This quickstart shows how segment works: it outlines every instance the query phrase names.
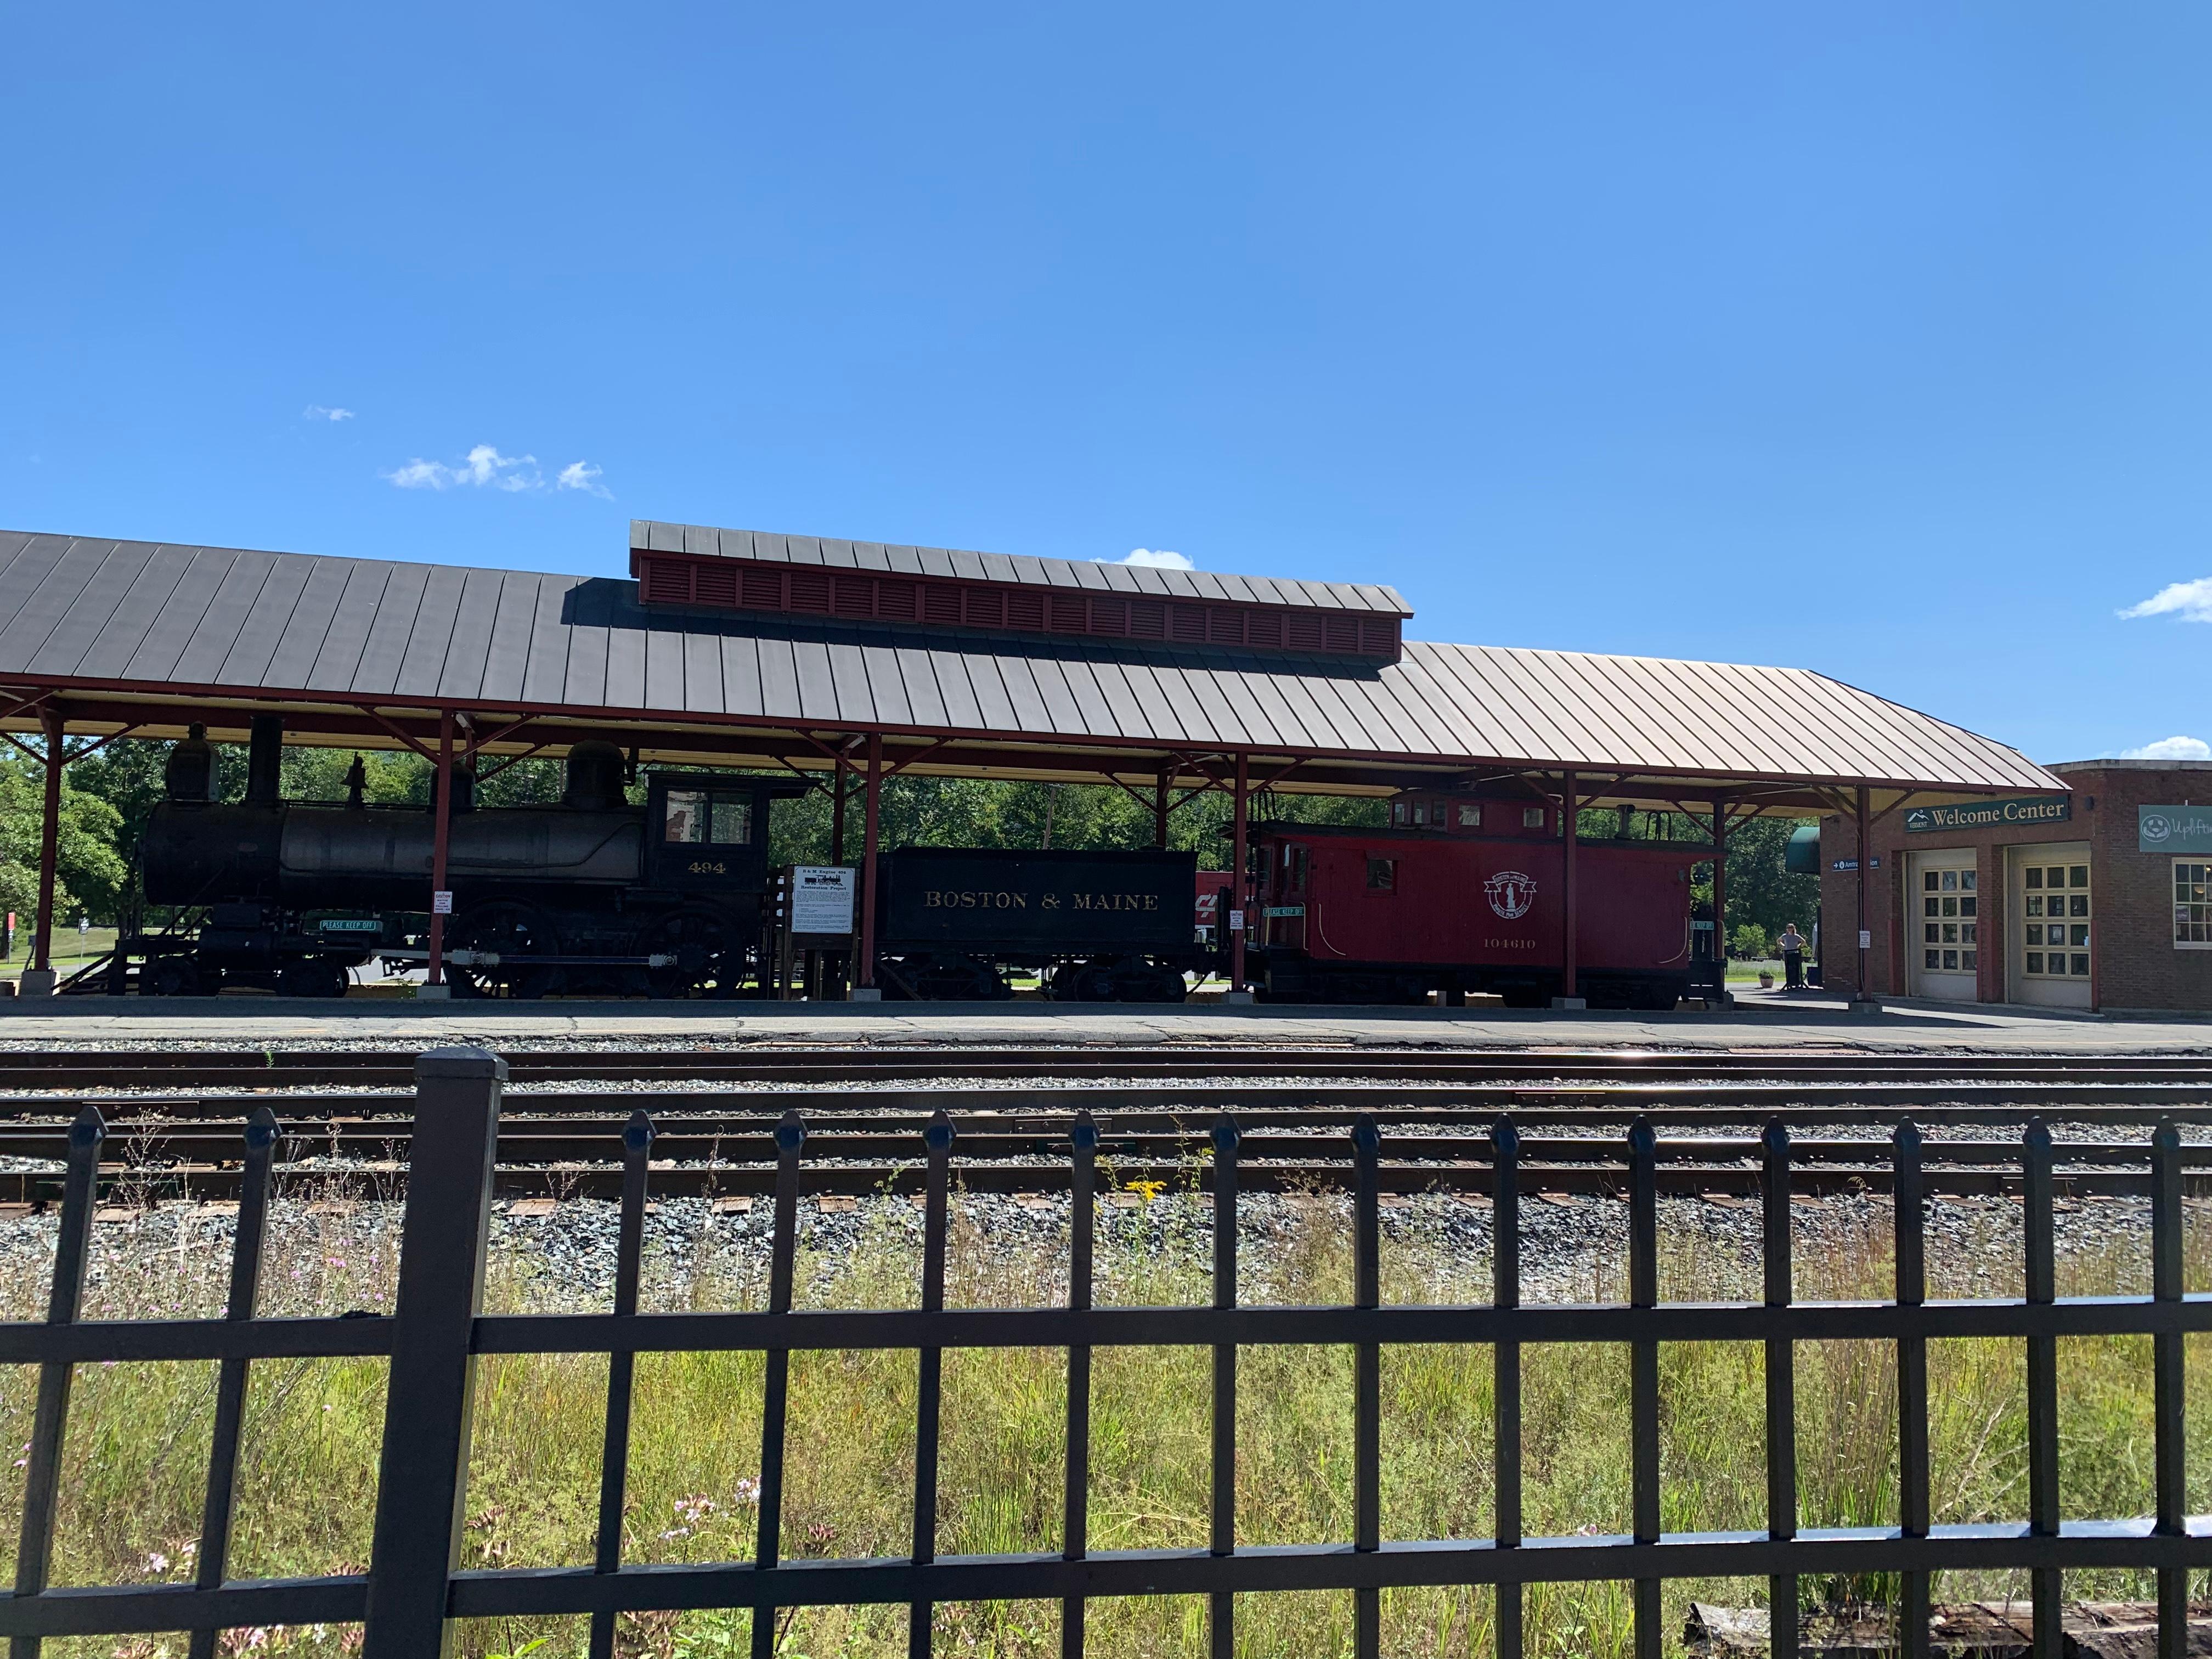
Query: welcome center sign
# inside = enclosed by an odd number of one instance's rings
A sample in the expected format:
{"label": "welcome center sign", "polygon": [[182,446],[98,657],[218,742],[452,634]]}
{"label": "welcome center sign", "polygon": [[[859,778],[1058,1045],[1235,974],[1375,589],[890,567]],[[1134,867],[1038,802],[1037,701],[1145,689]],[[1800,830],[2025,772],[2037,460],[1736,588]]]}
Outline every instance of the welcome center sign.
{"label": "welcome center sign", "polygon": [[2007,799],[1962,805],[1908,808],[1903,815],[1904,828],[1908,834],[2065,822],[2070,820],[2071,805],[2069,798],[2035,797]]}

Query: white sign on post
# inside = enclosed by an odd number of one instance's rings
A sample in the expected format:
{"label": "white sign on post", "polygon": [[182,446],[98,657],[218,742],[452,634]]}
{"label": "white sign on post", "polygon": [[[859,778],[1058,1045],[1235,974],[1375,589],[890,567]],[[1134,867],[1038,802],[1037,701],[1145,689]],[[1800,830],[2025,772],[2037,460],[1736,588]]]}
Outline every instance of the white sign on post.
{"label": "white sign on post", "polygon": [[451,915],[453,909],[453,893],[449,890],[434,890],[433,896],[433,915]]}
{"label": "white sign on post", "polygon": [[1228,927],[1231,932],[1242,932],[1245,926],[1245,913],[1241,909],[1232,909],[1230,913]]}
{"label": "white sign on post", "polygon": [[1871,930],[1861,929],[1858,934],[1858,950],[1870,950],[1872,944]]}
{"label": "white sign on post", "polygon": [[792,870],[789,931],[795,934],[848,935],[854,931],[857,872],[848,866],[794,866]]}

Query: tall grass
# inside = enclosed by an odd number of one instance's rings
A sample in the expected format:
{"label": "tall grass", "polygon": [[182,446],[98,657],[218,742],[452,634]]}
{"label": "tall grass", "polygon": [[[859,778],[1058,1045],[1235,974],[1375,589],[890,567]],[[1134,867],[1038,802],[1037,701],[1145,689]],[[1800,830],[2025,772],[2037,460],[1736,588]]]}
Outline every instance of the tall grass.
{"label": "tall grass", "polygon": [[[190,1577],[213,1405],[210,1365],[91,1366],[81,1372],[68,1443],[54,1583],[132,1582]],[[254,1368],[232,1571],[241,1577],[359,1571],[367,1558],[386,1379],[381,1361],[274,1362]],[[606,1360],[558,1356],[488,1358],[481,1367],[463,1564],[520,1566],[591,1559]],[[755,1354],[642,1355],[637,1370],[625,1552],[633,1562],[746,1559],[755,1523],[763,1366]],[[909,1547],[915,1364],[910,1354],[830,1352],[793,1356],[783,1539],[793,1557],[901,1555]],[[944,1553],[1059,1548],[1066,1356],[1058,1351],[971,1351],[946,1355],[939,1541]],[[1099,1351],[1093,1391],[1091,1544],[1097,1549],[1202,1545],[1208,1516],[1208,1361],[1200,1350]],[[1237,1533],[1248,1543],[1349,1540],[1352,1510],[1351,1357],[1340,1348],[1248,1349],[1239,1363]],[[1383,1368],[1383,1528],[1396,1538],[1481,1538],[1493,1523],[1492,1357],[1488,1347],[1440,1346],[1386,1349]],[[1532,1346],[1523,1351],[1525,1526],[1530,1534],[1625,1532],[1629,1522],[1628,1368],[1625,1348]],[[1764,1525],[1763,1358],[1756,1345],[1684,1344],[1662,1349],[1663,1524],[1670,1530]],[[1896,1512],[1894,1358],[1882,1344],[1799,1345],[1799,1476],[1805,1525],[1887,1524]],[[1936,1518],[2018,1519],[2026,1511],[2026,1375],[2019,1342],[1948,1339],[1930,1346]],[[2151,1503],[2148,1339],[2078,1339],[2060,1343],[2063,1502],[2069,1518],[2146,1513]],[[388,1305],[396,1267],[397,1214],[379,1204],[352,1216],[292,1211],[277,1231],[264,1311],[325,1312]],[[222,1224],[167,1217],[100,1228],[94,1318],[214,1312],[228,1262]],[[1101,1213],[1101,1302],[1196,1304],[1210,1297],[1204,1210],[1187,1196]],[[1294,1202],[1266,1249],[1251,1250],[1241,1295],[1257,1302],[1339,1302],[1349,1295],[1348,1213],[1339,1199]],[[800,1257],[801,1306],[913,1306],[920,1252],[908,1207],[872,1204],[858,1249]],[[951,1306],[1038,1305],[1064,1297],[1064,1239],[1008,1245],[957,1206],[947,1298]],[[757,1306],[763,1263],[708,1224],[682,1252],[661,1249],[647,1263],[649,1307]],[[1618,1656],[1630,1645],[1626,1584],[1532,1586],[1526,1613],[1533,1653]],[[1486,1652],[1493,1610],[1488,1591],[1395,1591],[1382,1597],[1386,1652],[1425,1656]],[[1349,1653],[1350,1595],[1312,1593],[1243,1598],[1238,1647],[1249,1655]],[[1694,1205],[1664,1205],[1666,1296],[1730,1299],[1756,1293],[1757,1256],[1699,1230]],[[1166,1597],[1091,1604],[1091,1653],[1164,1656],[1204,1650],[1203,1601]],[[940,1607],[940,1652],[1020,1656],[1057,1652],[1057,1606],[993,1602]],[[1407,1234],[1385,1241],[1386,1301],[1486,1301],[1488,1261]],[[1887,1209],[1864,1206],[1863,1231],[1798,1253],[1800,1297],[1881,1296],[1889,1271]],[[785,1615],[779,1652],[806,1658],[903,1652],[903,1608],[824,1608]],[[1991,1206],[1984,1238],[1930,1239],[1936,1290],[2016,1291],[2017,1222]],[[743,1652],[748,1615],[707,1613],[629,1620],[623,1650],[665,1656]],[[2139,1233],[2064,1257],[2063,1294],[2140,1291],[2148,1277]],[[542,1257],[516,1248],[495,1257],[495,1307],[591,1306],[591,1292],[546,1277]],[[544,1659],[584,1650],[580,1622],[514,1620],[465,1627],[461,1652],[506,1655],[541,1637]],[[2212,1348],[2189,1345],[2192,1507],[2212,1488]],[[357,1630],[234,1632],[233,1652],[347,1653]],[[0,1269],[9,1317],[38,1316],[45,1267],[20,1249]],[[1757,1603],[1764,1585],[1683,1581],[1666,1587],[1670,1625],[1698,1600]],[[27,1443],[33,1376],[21,1368],[0,1376],[0,1433]],[[61,1655],[183,1655],[182,1638],[51,1644]],[[1808,1600],[1881,1605],[1894,1586],[1878,1579],[1804,1585]],[[2070,1575],[2069,1596],[2147,1595],[2145,1574]],[[2024,1587],[2008,1576],[1948,1576],[1943,1596],[2006,1595]],[[21,1468],[0,1483],[0,1528],[18,1523]],[[1618,1296],[1619,1272],[1599,1258],[1583,1294]],[[2204,1239],[2191,1228],[2191,1284],[2206,1280]]]}

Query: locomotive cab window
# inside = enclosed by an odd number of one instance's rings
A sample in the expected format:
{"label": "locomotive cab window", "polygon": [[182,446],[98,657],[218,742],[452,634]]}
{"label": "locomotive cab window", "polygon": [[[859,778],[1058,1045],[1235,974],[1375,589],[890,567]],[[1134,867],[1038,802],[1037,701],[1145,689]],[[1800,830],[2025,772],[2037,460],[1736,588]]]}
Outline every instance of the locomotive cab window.
{"label": "locomotive cab window", "polygon": [[712,791],[670,789],[665,798],[664,839],[669,843],[688,845],[749,846],[752,841],[752,800],[750,795],[725,794]]}

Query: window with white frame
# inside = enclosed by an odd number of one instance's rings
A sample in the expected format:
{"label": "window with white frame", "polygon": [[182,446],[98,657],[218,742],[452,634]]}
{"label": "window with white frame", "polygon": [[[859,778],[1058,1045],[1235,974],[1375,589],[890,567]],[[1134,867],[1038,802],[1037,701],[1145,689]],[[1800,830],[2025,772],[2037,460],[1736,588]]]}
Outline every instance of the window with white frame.
{"label": "window with white frame", "polygon": [[2212,949],[2212,861],[2174,860],[2172,866],[2173,888],[2173,943],[2176,949]]}
{"label": "window with white frame", "polygon": [[1976,971],[1978,964],[1978,873],[1973,869],[1928,870],[1922,872],[1922,939],[1924,969],[1933,971]]}
{"label": "window with white frame", "polygon": [[2089,868],[2085,865],[2034,865],[2022,870],[2021,925],[2024,927],[2024,971],[2029,977],[2087,979],[2091,970]]}

